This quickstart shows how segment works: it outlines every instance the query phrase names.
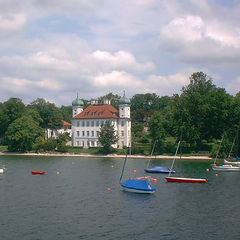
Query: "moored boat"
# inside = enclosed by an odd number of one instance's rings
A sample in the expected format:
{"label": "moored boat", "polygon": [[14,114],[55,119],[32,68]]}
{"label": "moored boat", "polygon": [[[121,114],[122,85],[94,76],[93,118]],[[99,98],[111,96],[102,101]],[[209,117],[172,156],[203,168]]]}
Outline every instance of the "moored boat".
{"label": "moored boat", "polygon": [[32,171],[30,172],[34,175],[39,174],[40,175],[44,175],[45,173],[45,171]]}
{"label": "moored boat", "polygon": [[228,165],[239,166],[240,168],[240,161],[227,161],[225,158],[224,160],[224,164]]}
{"label": "moored boat", "polygon": [[123,190],[136,193],[141,193],[150,194],[155,192],[156,190],[156,188],[150,184],[147,180],[141,179],[129,179],[126,181],[121,183]]}
{"label": "moored boat", "polygon": [[[155,166],[155,167],[144,169],[146,172],[151,173],[168,173],[170,172],[170,168],[169,167],[159,166]],[[175,170],[172,170],[171,173],[175,173]]]}
{"label": "moored boat", "polygon": [[225,164],[225,165],[218,166],[215,164],[214,164],[210,167],[212,167],[212,170],[217,171],[240,171],[240,166],[235,166],[228,164],[230,165]]}
{"label": "moored boat", "polygon": [[205,179],[189,178],[175,177],[166,177],[165,179],[169,182],[179,182],[194,183],[205,183],[208,181]]}

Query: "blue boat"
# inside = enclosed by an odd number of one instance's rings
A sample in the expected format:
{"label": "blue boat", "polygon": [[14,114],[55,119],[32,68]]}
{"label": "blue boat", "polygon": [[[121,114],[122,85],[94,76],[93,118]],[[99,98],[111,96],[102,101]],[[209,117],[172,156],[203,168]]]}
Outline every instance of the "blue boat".
{"label": "blue boat", "polygon": [[[151,173],[168,173],[170,172],[170,168],[169,167],[161,166],[155,166],[155,167],[144,169],[146,172]],[[172,170],[171,173],[175,173],[175,170]]]}
{"label": "blue boat", "polygon": [[[150,158],[148,162],[147,167],[148,168],[144,169],[145,172],[152,173],[168,173],[170,172],[170,168],[169,167],[161,166],[155,166],[151,168],[149,168],[150,163],[151,159],[152,156],[157,142],[157,139],[154,143],[151,153]],[[172,170],[171,173],[175,173],[175,170]]]}
{"label": "blue boat", "polygon": [[156,188],[150,184],[147,180],[139,179],[130,179],[126,181],[121,183],[122,188],[126,191],[138,193],[145,193],[149,194],[150,193],[154,193],[156,190]]}
{"label": "blue boat", "polygon": [[[150,177],[144,177],[129,179],[128,180],[123,182],[121,181],[122,179],[126,163],[129,150],[129,148],[128,147],[126,154],[126,155],[123,166],[122,171],[120,178],[120,184],[123,189],[123,190],[136,193],[142,193],[146,194],[153,193],[156,191],[156,188],[149,183],[149,180],[153,179]],[[155,180],[154,178],[153,180]]]}

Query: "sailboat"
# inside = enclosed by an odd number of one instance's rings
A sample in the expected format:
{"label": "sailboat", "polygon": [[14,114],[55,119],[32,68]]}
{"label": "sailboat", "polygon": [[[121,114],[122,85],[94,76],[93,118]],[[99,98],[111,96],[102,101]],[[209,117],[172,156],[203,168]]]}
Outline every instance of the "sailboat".
{"label": "sailboat", "polygon": [[[225,159],[224,163],[224,164],[224,165],[217,166],[216,164],[216,160],[218,156],[219,152],[220,149],[224,138],[224,134],[223,134],[218,150],[216,156],[214,160],[214,163],[211,165],[212,169],[212,170],[217,171],[240,171],[240,166],[234,166],[231,164],[225,164],[225,163],[229,161],[226,161]],[[230,151],[231,153],[231,150]]]}
{"label": "sailboat", "polygon": [[[152,173],[168,173],[170,172],[170,168],[165,166],[155,166],[151,168],[149,168],[149,165],[151,160],[152,159],[150,158],[148,162],[147,168],[143,170],[145,170],[145,172]],[[151,156],[152,157],[157,141],[157,139],[154,143],[151,153]],[[172,173],[175,173],[175,170],[172,170]]]}
{"label": "sailboat", "polygon": [[237,130],[237,133],[235,138],[234,139],[229,153],[227,159],[230,159],[230,157],[233,147],[235,143],[235,140],[237,140],[237,150],[236,157],[236,161],[229,161],[225,159],[224,160],[224,164],[235,166],[240,167],[240,157],[238,156],[239,142],[239,136],[238,134],[239,130]]}
{"label": "sailboat", "polygon": [[130,192],[138,193],[142,193],[147,194],[153,193],[157,190],[156,189],[153,185],[151,185],[149,181],[153,180],[153,178],[149,177],[150,176],[135,178],[131,178],[126,181],[122,182],[122,179],[126,163],[128,155],[129,149],[128,147],[126,154],[120,178],[120,184],[123,190]]}
{"label": "sailboat", "polygon": [[205,183],[208,181],[205,179],[190,178],[176,177],[171,177],[171,172],[174,165],[174,164],[178,150],[181,142],[179,140],[178,144],[175,154],[170,170],[168,177],[164,178],[168,181],[166,182],[178,182],[195,183]]}

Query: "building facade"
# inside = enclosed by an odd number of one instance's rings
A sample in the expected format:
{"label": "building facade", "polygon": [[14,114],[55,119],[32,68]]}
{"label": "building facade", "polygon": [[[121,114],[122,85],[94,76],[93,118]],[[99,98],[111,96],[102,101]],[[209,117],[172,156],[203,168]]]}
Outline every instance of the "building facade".
{"label": "building facade", "polygon": [[72,146],[77,146],[86,148],[91,147],[100,147],[100,142],[99,144],[98,138],[101,128],[101,127],[106,121],[110,121],[114,127],[116,135],[118,135],[118,142],[112,146],[115,148],[121,148],[125,146],[131,146],[131,130],[130,107],[130,101],[127,97],[123,96],[119,101],[119,111],[111,105],[109,100],[105,100],[103,104],[100,104],[96,101],[92,101],[88,107],[84,109],[83,106],[83,101],[77,97],[72,103],[73,110],[72,129]]}

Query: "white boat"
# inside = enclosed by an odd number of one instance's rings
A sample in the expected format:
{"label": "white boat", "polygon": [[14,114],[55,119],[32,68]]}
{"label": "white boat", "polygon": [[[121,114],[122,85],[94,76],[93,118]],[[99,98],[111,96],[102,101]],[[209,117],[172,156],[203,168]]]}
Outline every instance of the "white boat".
{"label": "white boat", "polygon": [[0,174],[3,174],[4,173],[4,169],[0,169]]}
{"label": "white boat", "polygon": [[240,161],[227,161],[225,158],[224,160],[224,164],[235,166],[236,166],[240,167]]}
{"label": "white boat", "polygon": [[240,165],[239,167],[237,166],[229,165],[225,164],[220,166],[218,166],[215,164],[214,164],[210,167],[212,167],[212,170],[217,171],[240,171]]}

